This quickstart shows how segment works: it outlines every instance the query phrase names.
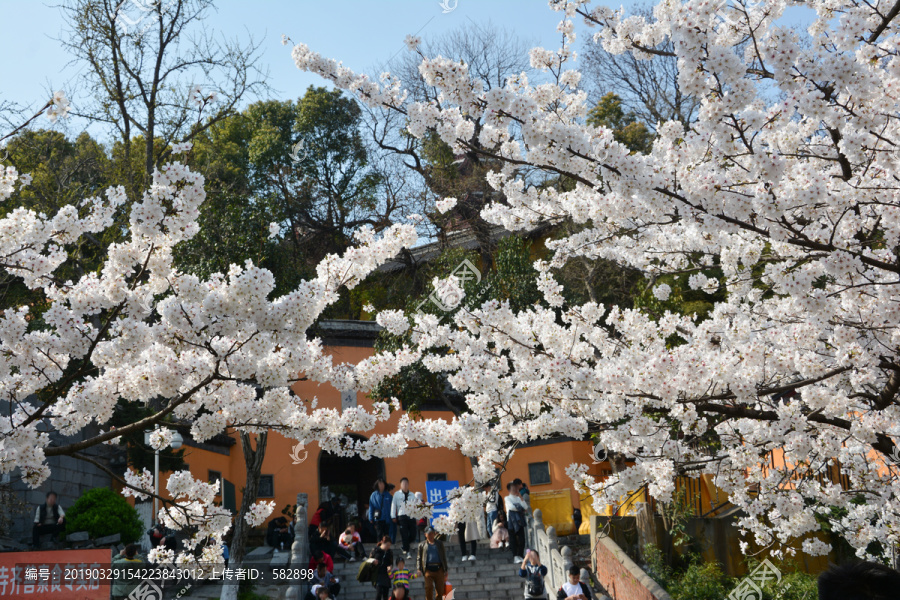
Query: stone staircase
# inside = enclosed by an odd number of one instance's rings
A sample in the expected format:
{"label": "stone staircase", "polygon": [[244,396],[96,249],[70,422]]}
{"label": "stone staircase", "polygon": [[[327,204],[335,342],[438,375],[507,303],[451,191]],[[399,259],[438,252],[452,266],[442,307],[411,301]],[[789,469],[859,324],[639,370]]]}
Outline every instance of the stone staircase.
{"label": "stone staircase", "polygon": [[[503,600],[521,600],[524,595],[524,580],[518,576],[518,564],[513,564],[512,555],[508,549],[491,549],[487,541],[478,543],[476,561],[462,561],[455,534],[450,542],[445,542],[450,570],[448,577],[454,588],[454,600],[480,599]],[[374,600],[375,590],[371,583],[360,583],[355,580],[360,564],[359,560],[349,563],[336,560],[334,574],[340,579],[341,590],[337,600]],[[424,582],[422,578],[417,578],[410,581],[410,596],[418,600],[425,600]],[[415,553],[413,548],[412,557],[408,560],[406,567],[413,573],[415,569]],[[395,561],[399,551],[399,545],[394,545]]]}

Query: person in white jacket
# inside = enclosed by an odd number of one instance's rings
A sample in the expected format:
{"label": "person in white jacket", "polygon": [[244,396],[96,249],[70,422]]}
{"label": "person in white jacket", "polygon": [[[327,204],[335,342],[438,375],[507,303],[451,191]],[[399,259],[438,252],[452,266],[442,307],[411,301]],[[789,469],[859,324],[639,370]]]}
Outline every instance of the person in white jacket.
{"label": "person in white jacket", "polygon": [[416,495],[410,491],[408,478],[404,477],[400,481],[400,490],[393,495],[391,507],[391,517],[393,522],[397,524],[400,532],[402,551],[407,559],[411,558],[410,551],[410,546],[415,535],[415,520],[406,512],[405,503],[410,500],[415,501]]}
{"label": "person in white jacket", "polygon": [[518,563],[522,561],[524,555],[526,535],[525,536],[526,518],[528,510],[528,506],[519,494],[517,486],[511,482],[507,486],[508,494],[505,499],[505,507],[506,509],[511,552],[514,554],[514,563]]}

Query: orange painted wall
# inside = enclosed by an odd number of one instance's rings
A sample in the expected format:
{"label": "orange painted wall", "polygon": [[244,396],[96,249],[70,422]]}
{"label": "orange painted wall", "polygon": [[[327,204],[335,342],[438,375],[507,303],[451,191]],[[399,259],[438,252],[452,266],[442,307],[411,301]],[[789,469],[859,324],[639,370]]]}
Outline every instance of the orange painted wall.
{"label": "orange painted wall", "polygon": [[[269,435],[262,473],[274,475],[274,499],[277,505],[272,517],[278,516],[285,505],[295,503],[297,492],[308,493],[309,505],[313,510],[320,504],[318,470],[320,451],[317,442],[306,445],[307,458],[300,464],[294,465],[290,456],[296,442],[273,431]],[[574,462],[590,462],[592,445],[588,442],[562,442],[518,449],[502,479],[505,494],[505,484],[518,476],[529,484],[528,463],[549,461],[551,481],[548,485],[528,486],[534,491],[570,489],[573,506],[578,506],[578,495],[565,473],[567,466]],[[424,492],[427,472],[446,473],[447,479],[466,483],[472,480],[472,471],[469,459],[451,449],[410,448],[403,456],[384,460],[387,481],[399,485],[400,477],[409,477],[411,490]],[[224,478],[232,482],[236,489],[236,502],[239,507],[246,479],[241,445],[237,443],[231,447],[230,456],[191,447],[186,448],[185,460],[194,476],[206,480],[209,470],[220,471]],[[340,392],[328,384],[305,381],[296,383],[292,390],[303,399],[317,398],[317,408],[341,408]],[[330,346],[329,350],[337,363],[356,363],[374,353],[371,347]],[[401,413],[395,412],[387,422],[380,423],[371,432],[359,432],[367,438],[374,433],[386,434],[395,431]],[[423,411],[422,417],[450,421],[454,417],[450,411]],[[357,393],[357,401],[360,406],[371,407],[372,402],[365,394]],[[597,468],[592,466],[592,473],[599,475]]]}

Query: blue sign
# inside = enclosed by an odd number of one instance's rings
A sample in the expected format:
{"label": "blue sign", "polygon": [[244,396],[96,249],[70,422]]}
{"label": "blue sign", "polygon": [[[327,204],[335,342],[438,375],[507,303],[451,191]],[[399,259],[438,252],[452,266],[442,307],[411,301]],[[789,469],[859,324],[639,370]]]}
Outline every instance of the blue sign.
{"label": "blue sign", "polygon": [[426,481],[426,502],[433,506],[433,515],[431,521],[432,524],[435,518],[449,513],[450,503],[447,497],[451,491],[459,488],[459,481]]}

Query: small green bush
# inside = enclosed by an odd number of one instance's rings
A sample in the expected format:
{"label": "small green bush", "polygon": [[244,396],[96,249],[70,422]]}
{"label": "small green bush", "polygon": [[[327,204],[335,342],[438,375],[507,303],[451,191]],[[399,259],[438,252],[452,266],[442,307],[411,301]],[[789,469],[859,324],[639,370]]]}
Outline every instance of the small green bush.
{"label": "small green bush", "polygon": [[722,571],[719,563],[706,563],[694,560],[680,577],[671,584],[670,594],[674,600],[720,600],[727,597],[728,593],[732,587],[732,582]]}
{"label": "small green bush", "polygon": [[818,576],[800,572],[794,572],[786,574],[776,589],[771,590],[773,600],[812,600],[818,597]]}
{"label": "small green bush", "polygon": [[108,488],[98,488],[86,491],[66,513],[66,534],[82,531],[87,531],[91,538],[102,537],[119,533],[123,544],[133,543],[139,540],[143,532],[143,524],[136,510],[119,494]]}
{"label": "small green bush", "polygon": [[[642,551],[646,563],[644,567],[648,575],[668,592],[674,600],[723,600],[743,581],[742,577],[732,579],[725,575],[718,563],[703,563],[699,555],[691,555],[691,562],[685,570],[675,570],[668,566],[661,551],[656,546],[646,545]],[[818,597],[817,576],[799,571],[797,566],[789,563],[778,563],[777,568],[784,574],[779,581],[771,580],[763,587],[761,600],[810,600]],[[748,568],[752,571],[759,563],[754,560],[748,560]]]}

